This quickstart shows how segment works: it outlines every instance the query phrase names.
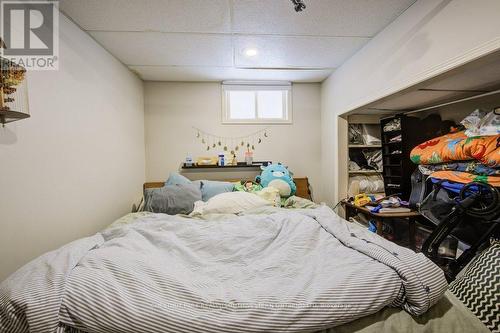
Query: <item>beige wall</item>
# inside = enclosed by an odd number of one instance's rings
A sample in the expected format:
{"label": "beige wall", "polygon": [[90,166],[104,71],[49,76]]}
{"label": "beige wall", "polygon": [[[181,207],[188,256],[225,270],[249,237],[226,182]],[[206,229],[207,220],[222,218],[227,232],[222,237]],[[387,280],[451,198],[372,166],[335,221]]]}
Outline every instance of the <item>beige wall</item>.
{"label": "beige wall", "polygon": [[143,84],[138,78],[65,17],[60,18],[60,69],[56,71],[34,72],[29,73],[29,98],[31,118],[10,124],[0,131],[0,281],[19,267],[42,253],[56,248],[70,241],[96,232],[117,218],[130,211],[132,204],[140,198],[142,183],[145,177],[144,146]]}
{"label": "beige wall", "polygon": [[[146,174],[149,181],[165,180],[170,171],[177,170],[188,153],[194,156],[207,156],[206,150],[195,137],[196,133],[191,126],[195,126],[211,133],[223,136],[236,136],[245,135],[266,127],[265,125],[221,125],[221,87],[219,83],[145,82],[146,170]],[[320,101],[320,84],[293,84],[293,125],[270,125],[270,137],[257,147],[254,160],[269,160],[286,163],[296,176],[309,176],[316,200],[323,200],[320,190]],[[240,150],[239,160],[244,159]]]}
{"label": "beige wall", "polygon": [[336,200],[339,186],[338,177],[338,146],[339,148],[338,133],[337,129],[339,117],[332,111],[331,107],[333,103],[331,90],[333,89],[331,80],[326,79],[321,85],[321,157],[321,173],[323,182],[321,183],[322,191],[325,201],[331,205],[334,205]]}
{"label": "beige wall", "polygon": [[[322,151],[325,158],[322,166],[323,178],[330,180],[324,184],[327,189],[338,187],[334,180],[339,177],[338,163],[347,163],[339,160],[338,143],[335,139],[338,132],[337,116],[409,87],[492,52],[500,48],[500,21],[497,16],[500,11],[500,0],[419,0],[376,36],[322,83],[322,119],[327,120],[322,129]],[[339,197],[339,192],[335,191],[328,196],[329,203],[335,203]]]}

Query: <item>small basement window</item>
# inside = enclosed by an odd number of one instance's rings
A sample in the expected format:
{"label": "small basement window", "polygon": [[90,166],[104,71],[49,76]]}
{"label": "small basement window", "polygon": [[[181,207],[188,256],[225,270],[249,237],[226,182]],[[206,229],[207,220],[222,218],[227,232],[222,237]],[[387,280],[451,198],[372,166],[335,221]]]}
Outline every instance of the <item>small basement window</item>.
{"label": "small basement window", "polygon": [[223,99],[222,122],[226,124],[244,124],[253,123],[257,124],[276,123],[283,123],[288,124],[292,122],[291,111],[291,91],[292,87],[290,83],[257,84],[245,83],[223,83],[222,87]]}

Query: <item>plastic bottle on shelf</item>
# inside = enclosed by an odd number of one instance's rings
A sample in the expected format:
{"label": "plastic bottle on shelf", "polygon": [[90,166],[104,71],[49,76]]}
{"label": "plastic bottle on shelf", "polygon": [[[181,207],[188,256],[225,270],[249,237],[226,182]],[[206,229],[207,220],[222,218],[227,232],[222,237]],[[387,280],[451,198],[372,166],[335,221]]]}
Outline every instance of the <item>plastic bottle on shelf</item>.
{"label": "plastic bottle on shelf", "polygon": [[192,167],[193,165],[193,160],[191,155],[189,154],[188,154],[185,160],[185,166],[188,167]]}
{"label": "plastic bottle on shelf", "polygon": [[245,161],[247,165],[252,165],[253,163],[253,151],[247,150],[249,151],[246,151],[244,155],[245,157]]}
{"label": "plastic bottle on shelf", "polygon": [[225,164],[225,155],[223,153],[219,153],[218,156],[218,165],[220,166],[224,166]]}

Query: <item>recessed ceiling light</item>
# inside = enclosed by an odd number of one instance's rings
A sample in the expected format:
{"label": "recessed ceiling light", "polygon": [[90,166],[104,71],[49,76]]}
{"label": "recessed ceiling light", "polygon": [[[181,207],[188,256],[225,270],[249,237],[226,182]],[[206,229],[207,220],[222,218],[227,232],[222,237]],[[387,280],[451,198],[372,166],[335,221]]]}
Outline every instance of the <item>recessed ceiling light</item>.
{"label": "recessed ceiling light", "polygon": [[245,56],[249,57],[253,57],[257,55],[258,54],[258,50],[254,48],[248,48],[244,50],[244,52]]}

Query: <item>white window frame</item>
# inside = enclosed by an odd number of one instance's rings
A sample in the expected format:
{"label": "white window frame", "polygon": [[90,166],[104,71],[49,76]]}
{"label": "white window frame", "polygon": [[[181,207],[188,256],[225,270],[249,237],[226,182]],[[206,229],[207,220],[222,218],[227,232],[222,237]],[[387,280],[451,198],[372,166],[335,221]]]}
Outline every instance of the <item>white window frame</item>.
{"label": "white window frame", "polygon": [[[227,81],[222,83],[222,124],[292,124],[292,84],[288,82],[251,82]],[[283,118],[258,118],[258,102],[257,93],[255,93],[255,118],[249,119],[234,119],[230,118],[230,106],[229,93],[232,91],[252,91],[257,92],[267,90],[271,91],[274,90],[286,91],[286,94],[283,94]]]}

